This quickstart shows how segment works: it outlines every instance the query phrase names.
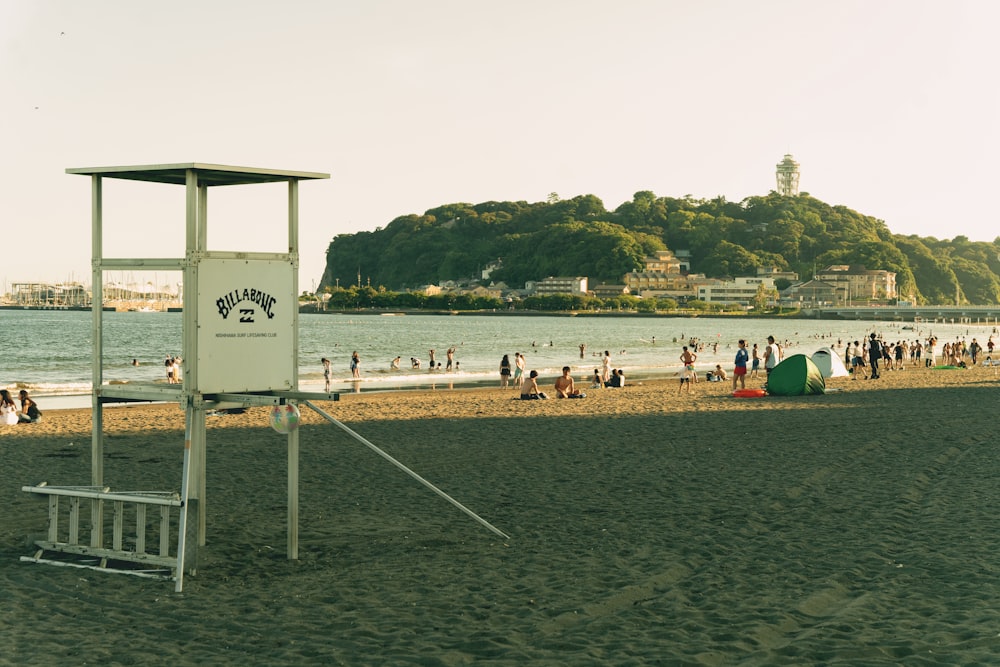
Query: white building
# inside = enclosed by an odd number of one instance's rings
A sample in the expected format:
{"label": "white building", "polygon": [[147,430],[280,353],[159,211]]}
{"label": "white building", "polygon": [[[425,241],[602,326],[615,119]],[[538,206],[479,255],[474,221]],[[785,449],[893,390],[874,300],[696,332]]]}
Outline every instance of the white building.
{"label": "white building", "polygon": [[844,293],[848,301],[853,300],[865,301],[876,300],[893,300],[897,298],[896,273],[884,270],[868,270],[862,265],[853,266],[847,265],[831,265],[815,273],[815,279],[832,284]]}
{"label": "white building", "polygon": [[535,283],[535,293],[539,295],[554,294],[586,294],[588,290],[588,277],[552,277],[550,276]]}
{"label": "white building", "polygon": [[774,298],[776,292],[773,278],[759,277],[738,277],[730,281],[720,281],[714,284],[703,284],[698,286],[698,299],[709,303],[730,304],[736,304],[744,306],[752,306],[761,285],[771,293],[768,300],[769,305],[773,305]]}

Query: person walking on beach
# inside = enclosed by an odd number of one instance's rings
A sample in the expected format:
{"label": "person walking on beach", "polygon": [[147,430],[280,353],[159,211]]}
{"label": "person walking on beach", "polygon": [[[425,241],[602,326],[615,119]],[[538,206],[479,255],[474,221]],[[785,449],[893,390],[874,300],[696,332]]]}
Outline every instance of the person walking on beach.
{"label": "person walking on beach", "polygon": [[687,346],[683,346],[683,351],[679,358],[682,362],[683,367],[680,374],[680,382],[678,394],[684,391],[690,392],[690,385],[696,374],[694,365],[698,355],[691,351]]}
{"label": "person walking on beach", "polygon": [[511,365],[509,359],[509,355],[505,354],[502,358],[499,368],[502,389],[506,389],[508,386],[511,373]]}
{"label": "person walking on beach", "polygon": [[973,338],[971,343],[968,348],[972,363],[973,366],[977,365],[978,361],[978,357],[982,349],[976,338]]}
{"label": "person walking on beach", "polygon": [[859,341],[854,341],[853,345],[849,345],[851,362],[852,379],[857,380],[859,374],[863,375],[864,379],[867,379],[867,374],[865,370],[865,363],[862,355],[863,351]]}
{"label": "person walking on beach", "polygon": [[332,372],[331,363],[329,359],[324,357],[325,358],[321,358],[325,386],[325,390],[328,394],[331,390],[331,382]]}
{"label": "person walking on beach", "polygon": [[524,371],[526,362],[524,356],[520,353],[516,351],[515,356],[513,382],[515,386],[520,387],[524,380]]}
{"label": "person walking on beach", "polygon": [[11,397],[8,390],[4,389],[0,391],[0,424],[7,425],[14,425],[18,424],[19,420],[17,408],[15,403]]}
{"label": "person walking on beach", "polygon": [[875,333],[871,333],[869,338],[868,351],[870,370],[870,374],[869,379],[880,379],[879,367],[879,363],[882,357],[882,346]]}
{"label": "person walking on beach", "polygon": [[19,421],[26,423],[36,423],[41,421],[42,414],[34,400],[30,398],[27,391],[22,389],[19,393],[19,397],[21,405],[21,411],[18,415]]}
{"label": "person walking on beach", "polygon": [[738,382],[741,388],[745,388],[745,380],[747,373],[747,366],[749,355],[746,347],[746,343],[744,339],[738,340],[738,349],[735,357],[732,384],[734,392],[737,388]]}
{"label": "person walking on beach", "polygon": [[174,361],[172,355],[167,355],[165,359],[164,363],[166,374],[168,384],[175,384],[174,369]]}

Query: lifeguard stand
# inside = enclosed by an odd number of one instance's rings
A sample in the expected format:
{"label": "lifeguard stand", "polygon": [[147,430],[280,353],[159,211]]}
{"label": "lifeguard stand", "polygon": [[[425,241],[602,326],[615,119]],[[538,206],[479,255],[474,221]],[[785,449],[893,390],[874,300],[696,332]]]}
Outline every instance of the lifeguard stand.
{"label": "lifeguard stand", "polygon": [[[298,392],[298,182],[329,178],[329,174],[192,163],[160,165],[66,169],[66,173],[91,176],[93,317],[92,470],[90,487],[22,487],[27,492],[49,496],[49,525],[47,539],[36,542],[39,550],[31,561],[69,563],[41,558],[46,551],[100,558],[102,568],[111,560],[165,568],[181,592],[184,572],[195,570],[196,546],[206,544],[206,412],[211,409],[275,405],[304,400],[338,400],[338,394]],[[183,383],[107,385],[103,383],[103,272],[112,270],[180,271],[183,275]],[[185,409],[185,441],[181,492],[113,492],[104,485],[104,404],[138,401],[177,402]],[[186,187],[185,256],[181,258],[108,258],[103,251],[103,180],[107,178],[179,185]],[[207,246],[208,192],[211,187],[273,183],[288,182],[288,252],[250,252],[210,250]],[[287,558],[298,559],[298,493],[299,439],[297,429],[288,434],[288,479]],[[159,553],[146,552],[146,509],[160,507]],[[134,515],[136,523],[135,548],[126,548],[123,538],[125,517]],[[89,545],[80,533],[81,501],[89,501]],[[109,541],[103,529],[105,502],[113,506],[113,533]],[[171,511],[178,509],[176,554],[170,555]],[[69,519],[59,519],[59,499],[68,497]]]}

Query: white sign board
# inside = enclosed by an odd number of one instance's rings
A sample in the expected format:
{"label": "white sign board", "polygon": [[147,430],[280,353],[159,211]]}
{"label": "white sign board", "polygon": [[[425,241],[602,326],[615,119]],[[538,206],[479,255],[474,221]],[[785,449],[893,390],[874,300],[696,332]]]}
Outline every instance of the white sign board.
{"label": "white sign board", "polygon": [[293,357],[295,337],[293,308],[297,307],[297,299],[293,293],[294,267],[290,261],[204,258],[198,264],[198,314],[197,391],[204,393],[233,393],[293,389],[293,373],[296,361]]}

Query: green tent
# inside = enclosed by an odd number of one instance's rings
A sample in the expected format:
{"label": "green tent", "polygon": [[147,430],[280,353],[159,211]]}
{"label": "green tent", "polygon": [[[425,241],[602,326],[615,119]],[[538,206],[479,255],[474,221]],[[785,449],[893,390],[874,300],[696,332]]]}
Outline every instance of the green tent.
{"label": "green tent", "polygon": [[787,396],[793,396],[819,394],[825,393],[825,383],[822,373],[815,363],[807,356],[803,354],[795,354],[781,361],[772,371],[768,377],[766,386],[768,395]]}

